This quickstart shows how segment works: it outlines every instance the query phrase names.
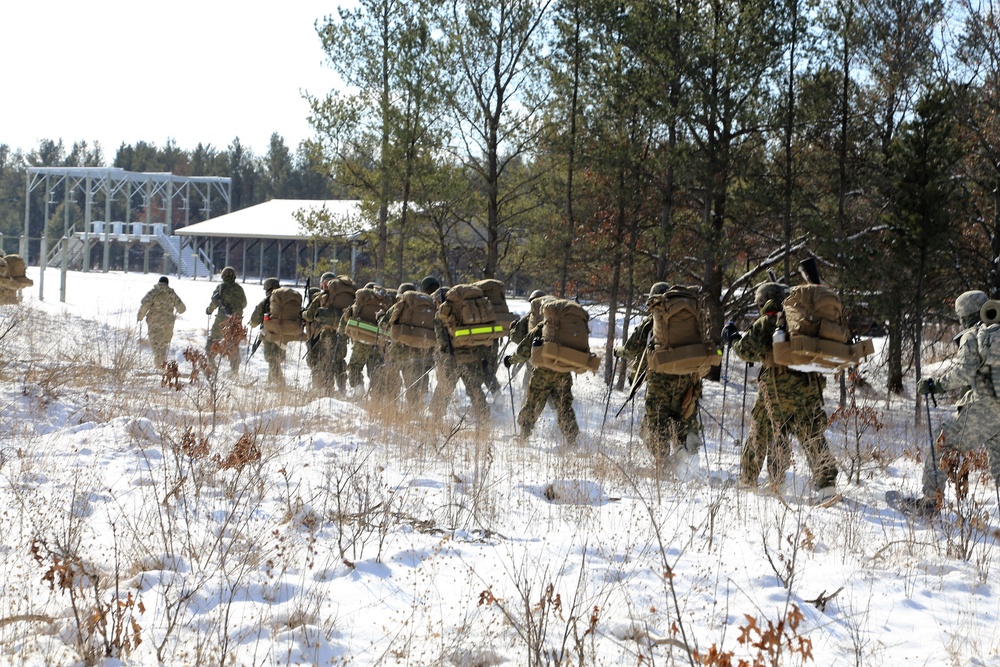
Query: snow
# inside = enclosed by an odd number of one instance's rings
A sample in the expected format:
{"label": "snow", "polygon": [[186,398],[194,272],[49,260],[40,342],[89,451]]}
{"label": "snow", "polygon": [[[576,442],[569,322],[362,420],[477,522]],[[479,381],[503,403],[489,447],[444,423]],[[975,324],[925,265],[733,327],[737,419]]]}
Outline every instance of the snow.
{"label": "snow", "polygon": [[[997,492],[974,472],[969,499],[957,501],[937,524],[909,520],[884,504],[886,490],[919,491],[919,448],[928,438],[926,425],[912,425],[913,396],[887,400],[880,387],[877,357],[865,371],[872,386],[856,393],[857,412],[835,418],[826,434],[843,469],[860,466],[860,481],[838,480],[846,500],[828,509],[811,505],[808,468],[798,450],[783,499],[736,486],[744,408],[743,365],[731,357],[723,409],[723,385],[707,381],[701,409],[707,445],[690,480],[658,479],[638,435],[643,393],[615,419],[626,394],[606,391],[597,374],[576,377],[574,390],[581,437],[578,449],[566,449],[549,408],[525,447],[516,443],[513,413],[524,397],[520,376],[493,400],[491,426],[477,430],[463,415],[471,407],[459,389],[444,423],[434,423],[420,410],[373,405],[367,398],[323,397],[311,391],[301,348],[292,344],[286,362],[287,392],[269,392],[261,353],[234,380],[225,369],[216,382],[188,382],[184,348],[203,349],[212,282],[170,279],[189,310],[178,320],[171,354],[180,363],[182,390],[163,387],[134,317],[140,300],[158,275],[70,273],[65,305],[58,300],[59,273],[46,273],[46,301],[38,301],[37,269],[28,271],[37,282],[21,305],[0,306],[0,664],[127,664],[578,665],[694,664],[684,646],[705,656],[713,647],[753,663],[759,650],[738,641],[781,621],[786,643],[761,645],[782,653],[773,664],[799,665],[806,650],[818,665],[1000,665]],[[260,448],[260,460],[232,467],[221,466],[243,437]],[[250,306],[262,299],[260,285],[246,284]],[[829,382],[826,411],[833,413],[839,391]],[[754,398],[753,368],[744,401],[747,415]],[[937,425],[952,407],[943,400],[932,416]],[[811,602],[840,590],[823,606]]]}

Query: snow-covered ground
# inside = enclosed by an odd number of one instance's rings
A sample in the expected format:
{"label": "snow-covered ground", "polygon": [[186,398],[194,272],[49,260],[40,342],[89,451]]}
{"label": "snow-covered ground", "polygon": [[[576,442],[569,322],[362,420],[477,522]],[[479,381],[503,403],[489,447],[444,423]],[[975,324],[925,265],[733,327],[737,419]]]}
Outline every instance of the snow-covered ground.
{"label": "snow-covered ground", "polygon": [[[809,471],[798,453],[783,498],[737,488],[738,438],[745,432],[743,364],[730,358],[727,385],[706,381],[701,413],[707,442],[697,473],[689,480],[657,479],[637,433],[643,394],[616,419],[625,394],[606,391],[597,375],[577,376],[574,392],[582,435],[577,450],[565,449],[549,408],[526,447],[511,438],[523,388],[518,377],[493,401],[491,428],[477,429],[463,416],[469,405],[459,388],[445,423],[433,423],[422,410],[315,395],[297,345],[288,353],[286,392],[269,392],[261,353],[239,375],[190,379],[184,348],[203,349],[208,319],[204,313],[214,282],[171,279],[189,311],[178,321],[172,351],[182,371],[178,388],[162,387],[134,314],[158,275],[70,273],[65,304],[59,302],[59,275],[47,272],[45,301],[38,301],[37,269],[28,269],[36,283],[20,306],[0,306],[0,663],[22,665],[117,664],[584,665],[720,665],[737,663],[779,665],[1000,665],[1000,611],[997,492],[974,471],[969,498],[958,501],[938,524],[907,520],[882,501],[886,490],[914,493],[919,487],[919,447],[929,439],[926,424],[912,426],[912,398],[887,402],[875,366],[867,369],[873,386],[856,394],[856,409],[836,416],[827,433],[842,468],[843,502],[827,508],[809,505]],[[251,307],[263,297],[259,285],[245,285]],[[830,381],[826,409],[833,414],[839,391]],[[745,396],[746,415],[754,399],[754,369]],[[952,409],[944,402],[932,412],[935,425]]]}

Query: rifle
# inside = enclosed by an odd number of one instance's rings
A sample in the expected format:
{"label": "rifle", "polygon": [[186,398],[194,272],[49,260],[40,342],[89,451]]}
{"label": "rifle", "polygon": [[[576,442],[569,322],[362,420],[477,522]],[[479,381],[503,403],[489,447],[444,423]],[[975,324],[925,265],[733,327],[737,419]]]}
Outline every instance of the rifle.
{"label": "rifle", "polygon": [[628,396],[625,401],[616,413],[615,418],[617,419],[625,408],[634,398],[639,388],[645,380],[648,370],[648,365],[643,365],[648,349],[648,345],[643,348],[643,353],[640,359],[638,366],[641,370],[637,372]]}
{"label": "rifle", "polygon": [[247,367],[250,359],[257,350],[261,344],[263,340],[263,324],[259,329],[258,335],[252,345],[250,352],[247,357],[246,362]]}

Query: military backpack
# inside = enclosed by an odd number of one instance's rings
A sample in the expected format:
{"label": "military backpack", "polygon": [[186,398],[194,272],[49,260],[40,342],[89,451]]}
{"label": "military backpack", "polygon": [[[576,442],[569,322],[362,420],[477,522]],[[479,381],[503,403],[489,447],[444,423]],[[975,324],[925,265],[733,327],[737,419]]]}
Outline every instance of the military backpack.
{"label": "military backpack", "polygon": [[504,328],[502,335],[508,335],[513,324],[518,320],[518,316],[511,312],[507,303],[502,281],[495,279],[483,279],[472,284],[479,287],[490,301],[493,306],[496,317],[496,323]]}
{"label": "military backpack", "polygon": [[34,281],[26,277],[26,264],[23,258],[19,254],[0,255],[0,278],[4,287],[11,289],[20,289],[32,286]]}
{"label": "military backpack", "polygon": [[863,340],[853,344],[849,342],[852,336],[844,314],[841,299],[835,290],[825,285],[806,284],[792,287],[783,304],[783,311],[777,315],[777,328],[786,332],[785,340],[776,339],[771,347],[775,364],[806,372],[836,372],[847,366],[856,364],[875,351],[871,340]]}
{"label": "military backpack", "polygon": [[388,341],[388,332],[381,329],[378,325],[378,320],[380,316],[389,310],[393,303],[394,298],[392,294],[381,288],[364,288],[356,290],[354,302],[350,309],[345,331],[348,337],[355,342],[372,345]]}
{"label": "military backpack", "polygon": [[389,327],[391,340],[406,346],[421,349],[430,349],[436,347],[437,343],[433,324],[437,309],[433,300],[429,295],[412,290],[399,295],[395,304],[390,312]]}
{"label": "military backpack", "polygon": [[446,327],[452,348],[471,348],[491,345],[493,341],[505,334],[504,327],[497,322],[497,316],[492,302],[479,286],[460,284],[449,289],[438,311],[438,317]]}
{"label": "military backpack", "polygon": [[648,353],[648,371],[676,375],[696,374],[702,376],[706,375],[711,367],[721,363],[721,356],[718,349],[707,334],[708,329],[703,315],[704,309],[699,289],[690,287],[674,286],[663,293],[650,297],[649,308],[652,321],[652,348]]}
{"label": "military backpack", "polygon": [[[541,317],[541,339],[534,342],[531,352],[531,362],[534,366],[560,372],[570,372],[583,373],[589,371],[597,371],[600,365],[600,357],[590,352],[589,313],[576,302],[565,299],[549,298],[540,305]],[[541,301],[541,297],[531,303]]]}
{"label": "military backpack", "polygon": [[268,342],[282,345],[303,339],[302,297],[297,291],[288,287],[278,287],[271,291],[269,298],[268,311],[264,316],[263,327],[265,338]]}
{"label": "military backpack", "polygon": [[328,282],[326,287],[327,297],[325,307],[334,308],[341,312],[352,306],[356,297],[357,288],[354,282],[347,276],[342,275],[333,279]]}

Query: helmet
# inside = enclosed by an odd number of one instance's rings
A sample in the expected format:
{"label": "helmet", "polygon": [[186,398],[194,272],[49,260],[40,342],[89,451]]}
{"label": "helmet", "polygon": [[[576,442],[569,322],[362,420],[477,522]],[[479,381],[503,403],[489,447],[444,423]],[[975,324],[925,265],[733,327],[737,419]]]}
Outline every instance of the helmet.
{"label": "helmet", "polygon": [[404,282],[398,287],[397,291],[397,295],[401,295],[408,291],[416,291],[416,286],[411,282]]}
{"label": "helmet", "polygon": [[979,315],[983,305],[989,300],[988,296],[982,291],[974,290],[972,291],[967,291],[958,296],[955,302],[955,310],[963,325],[968,326],[979,320]]}
{"label": "helmet", "polygon": [[281,286],[278,279],[274,277],[270,277],[264,280],[263,285],[265,292],[269,292]]}
{"label": "helmet", "polygon": [[331,272],[325,272],[320,279],[320,289],[326,289],[327,283],[335,280],[337,276]]}
{"label": "helmet", "polygon": [[161,276],[157,282],[165,285],[169,285],[169,280],[167,276]]}
{"label": "helmet", "polygon": [[230,266],[226,266],[221,273],[221,277],[223,281],[235,281],[237,277],[237,274],[234,268]]}
{"label": "helmet", "polygon": [[788,287],[780,283],[774,282],[764,282],[757,287],[755,293],[755,303],[759,309],[769,301],[783,302],[788,294]]}
{"label": "helmet", "polygon": [[542,290],[536,289],[529,295],[528,300],[529,302],[533,301],[538,298],[543,297],[548,295]]}
{"label": "helmet", "polygon": [[665,282],[656,282],[651,286],[649,294],[650,297],[666,293],[669,289],[669,284]]}
{"label": "helmet", "polygon": [[421,291],[427,294],[432,294],[441,287],[440,281],[436,278],[432,276],[427,276],[421,280],[420,287]]}
{"label": "helmet", "polygon": [[375,282],[371,280],[371,282],[366,283],[364,287],[367,289],[372,289],[376,287],[377,286]]}

